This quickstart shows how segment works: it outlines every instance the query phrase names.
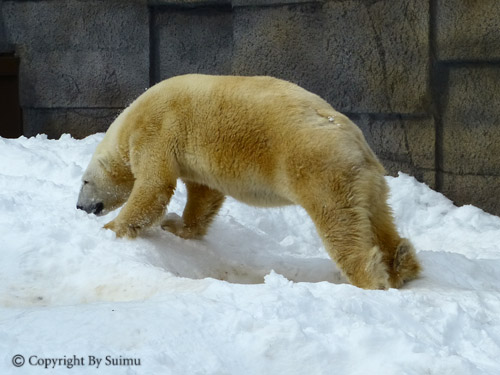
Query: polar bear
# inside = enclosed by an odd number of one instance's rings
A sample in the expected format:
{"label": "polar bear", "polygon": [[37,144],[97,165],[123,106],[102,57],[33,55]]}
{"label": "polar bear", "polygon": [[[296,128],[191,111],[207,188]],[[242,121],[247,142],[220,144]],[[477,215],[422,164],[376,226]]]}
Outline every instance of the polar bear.
{"label": "polar bear", "polygon": [[[318,96],[290,82],[268,77],[213,76],[193,74],[168,79],[152,87],[140,96],[117,117],[98,146],[83,177],[77,208],[102,216],[127,202],[117,217],[104,226],[120,237],[136,237],[141,230],[161,221],[162,228],[184,238],[198,238],[204,235],[227,195],[250,205],[266,207],[297,204],[303,207],[311,217],[328,253],[353,285],[367,289],[384,289],[401,286],[403,282],[418,277],[420,266],[411,243],[398,235],[387,200],[388,190],[384,177],[384,169],[368,145],[358,127]],[[188,197],[182,218],[163,217],[179,178],[186,184]]]}

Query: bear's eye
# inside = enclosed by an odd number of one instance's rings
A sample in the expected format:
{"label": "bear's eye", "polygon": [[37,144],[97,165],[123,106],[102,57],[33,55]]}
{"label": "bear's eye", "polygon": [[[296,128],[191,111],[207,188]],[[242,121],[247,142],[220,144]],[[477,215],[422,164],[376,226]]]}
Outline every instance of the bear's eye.
{"label": "bear's eye", "polygon": [[84,186],[85,185],[89,183],[89,181],[85,180],[83,182]]}

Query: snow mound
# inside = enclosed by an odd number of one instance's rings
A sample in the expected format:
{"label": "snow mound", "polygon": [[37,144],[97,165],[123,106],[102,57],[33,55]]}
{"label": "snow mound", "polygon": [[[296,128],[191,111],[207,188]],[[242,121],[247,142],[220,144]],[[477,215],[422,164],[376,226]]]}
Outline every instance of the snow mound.
{"label": "snow mound", "polygon": [[[88,374],[92,356],[103,359],[99,368],[109,374],[201,374],[500,374],[500,219],[472,206],[456,207],[449,200],[407,175],[387,179],[391,190],[390,202],[401,234],[413,241],[424,268],[422,277],[399,290],[367,291],[348,285],[326,253],[311,221],[301,207],[270,209],[252,208],[228,198],[204,240],[183,240],[155,227],[135,240],[116,239],[113,233],[101,228],[118,213],[99,218],[75,209],[80,179],[102,134],[77,141],[66,135],[55,141],[42,136],[12,140],[0,138],[0,349],[0,374],[21,373],[13,364],[13,356],[20,353],[26,360],[22,372],[32,374],[45,370],[43,359],[54,358],[58,373]],[[168,211],[181,215],[187,194],[180,181]],[[83,360],[69,368],[68,361],[75,356]],[[140,359],[140,365],[124,360],[132,358]]]}

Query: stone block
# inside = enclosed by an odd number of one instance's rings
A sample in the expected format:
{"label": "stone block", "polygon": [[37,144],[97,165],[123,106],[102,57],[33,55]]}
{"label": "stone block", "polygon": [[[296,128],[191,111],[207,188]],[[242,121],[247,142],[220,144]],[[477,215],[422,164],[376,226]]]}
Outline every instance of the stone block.
{"label": "stone block", "polygon": [[459,205],[471,204],[495,215],[500,215],[500,201],[498,198],[500,195],[500,176],[457,175],[455,174],[443,173],[443,181],[442,192],[456,204]]}
{"label": "stone block", "polygon": [[6,32],[9,42],[15,44],[17,52],[21,60],[21,73],[20,93],[22,105],[26,107],[120,107],[125,106],[149,85],[149,16],[145,1],[96,1],[63,0],[65,1],[4,1],[3,12]]}
{"label": "stone block", "polygon": [[233,7],[247,7],[266,6],[287,5],[291,4],[306,3],[321,3],[325,0],[232,0],[231,3]]}
{"label": "stone block", "polygon": [[422,0],[376,1],[352,0],[320,3],[285,5],[272,7],[252,7],[234,8],[234,46],[233,73],[246,75],[263,74],[275,76],[293,81],[323,97],[341,112],[421,114],[428,110],[430,100],[428,83],[429,77],[428,2]]}
{"label": "stone block", "polygon": [[395,176],[400,171],[413,176],[433,188],[435,187],[435,127],[433,118],[405,118],[400,116],[376,117],[368,115],[351,115],[350,117],[362,130],[368,143],[379,158],[389,174]]}
{"label": "stone block", "polygon": [[92,50],[117,50],[124,49],[138,53],[143,51],[148,31],[148,12],[145,1],[95,0],[26,1],[19,1],[5,0],[3,7],[4,21],[12,43],[29,45],[31,49],[45,52],[67,50],[85,51]]}
{"label": "stone block", "polygon": [[319,95],[324,96],[325,79],[324,74],[327,69],[324,52],[322,46],[322,30],[324,26],[324,15],[321,8],[321,4],[307,4],[278,7],[262,7],[235,8],[233,25],[234,31],[234,48],[232,70],[233,74],[242,75],[268,75],[291,81]]}
{"label": "stone block", "polygon": [[3,2],[0,2],[0,54],[7,53],[13,51],[13,47],[8,43],[8,40],[6,35],[4,23],[3,18]]}
{"label": "stone block", "polygon": [[76,138],[80,139],[92,134],[99,132],[105,132],[114,120],[123,109],[94,109],[90,108],[66,109],[35,109],[31,108],[23,110],[24,124],[24,135],[28,137],[40,134],[45,134],[50,138],[55,139],[66,133],[71,135]]}
{"label": "stone block", "polygon": [[28,50],[23,49],[21,53],[20,78],[20,100],[23,107],[53,108],[70,107],[123,107],[128,105],[149,86],[149,74],[144,66],[148,61],[135,59],[126,52],[121,52],[101,50],[91,51],[51,51],[47,52]]}
{"label": "stone block", "polygon": [[183,8],[208,7],[221,6],[231,6],[231,0],[147,0],[148,6],[154,7],[163,6]]}
{"label": "stone block", "polygon": [[473,64],[464,66],[452,67],[449,72],[448,83],[448,91],[444,98],[442,119],[443,127],[443,171],[456,174],[493,175],[500,176],[500,107],[497,103],[500,103],[500,66],[494,66]]}
{"label": "stone block", "polygon": [[324,9],[327,19],[324,36],[326,59],[329,63],[325,70],[325,77],[329,83],[326,97],[336,101],[336,105],[348,111],[380,113],[400,113],[407,114],[426,113],[430,102],[429,81],[429,45],[428,41],[429,29],[429,2],[421,0],[385,1],[334,1],[326,3]]}
{"label": "stone block", "polygon": [[437,0],[435,17],[436,37],[436,48],[439,59],[444,60],[461,61],[496,60],[500,59],[500,2],[496,0],[465,1],[461,0]]}
{"label": "stone block", "polygon": [[158,73],[160,80],[187,73],[224,74],[230,74],[231,70],[232,40],[232,16],[230,7],[213,7],[211,8],[192,9],[168,8],[159,11],[155,20],[155,30],[158,47],[157,55]]}

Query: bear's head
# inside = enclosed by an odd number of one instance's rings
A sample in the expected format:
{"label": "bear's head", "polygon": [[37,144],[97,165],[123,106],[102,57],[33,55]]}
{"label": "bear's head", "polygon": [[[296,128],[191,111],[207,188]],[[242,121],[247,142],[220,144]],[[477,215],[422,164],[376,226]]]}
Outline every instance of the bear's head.
{"label": "bear's head", "polygon": [[121,206],[128,199],[134,183],[133,175],[125,165],[115,158],[113,158],[108,154],[96,151],[89,164],[82,178],[82,184],[77,203],[77,208],[99,216],[104,215]]}

